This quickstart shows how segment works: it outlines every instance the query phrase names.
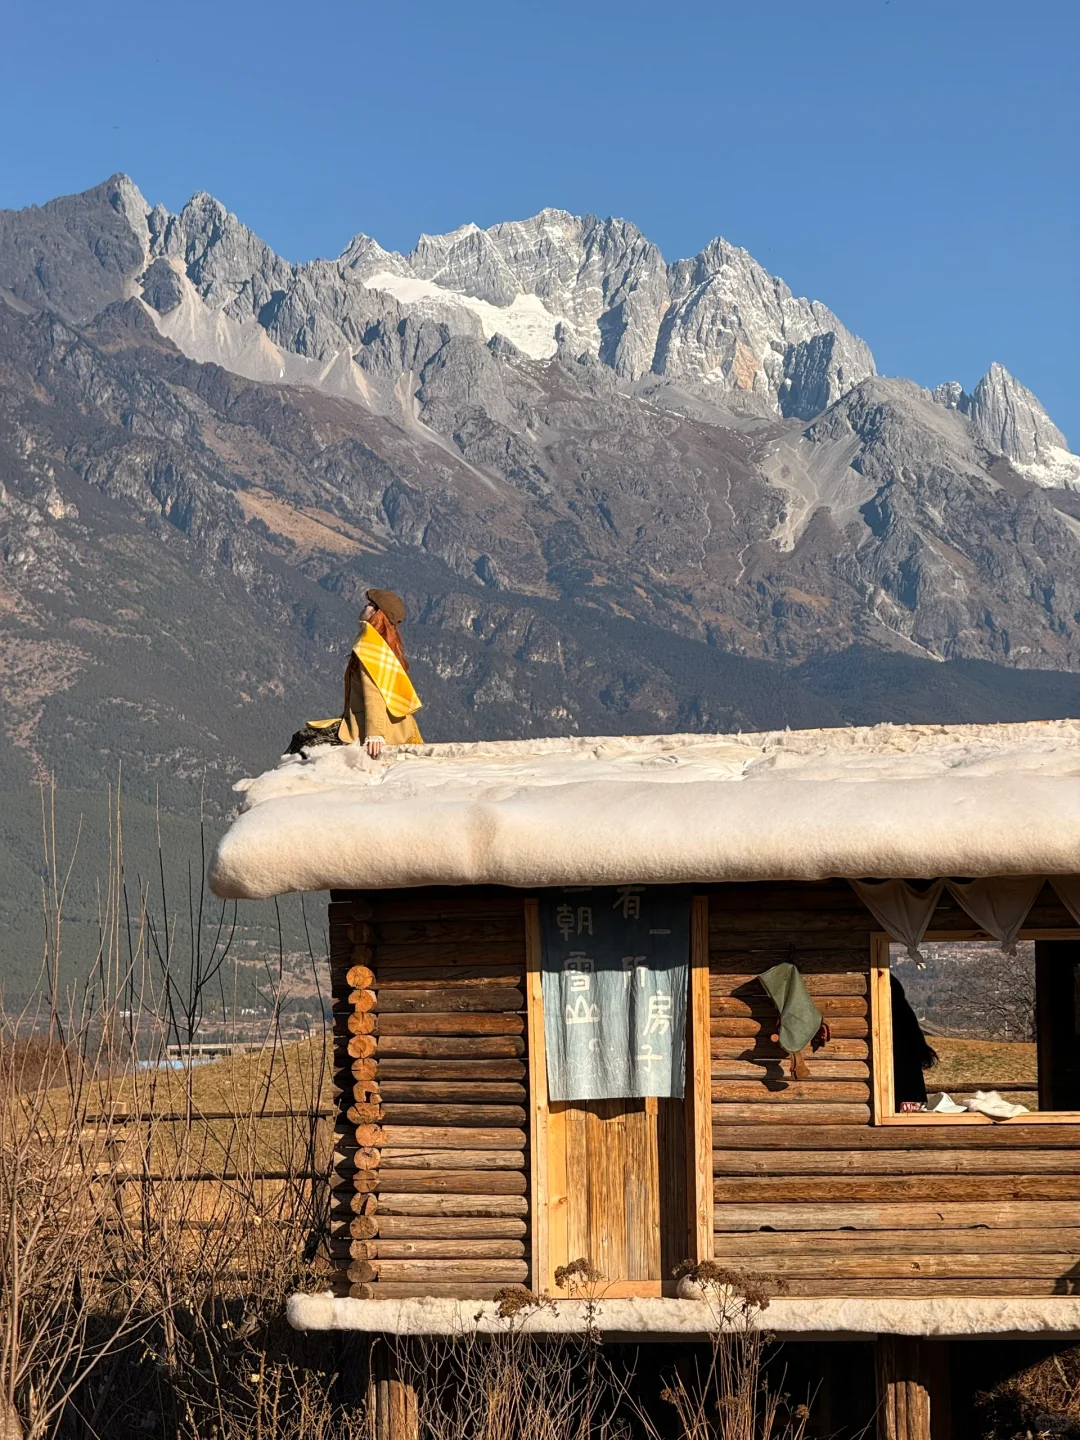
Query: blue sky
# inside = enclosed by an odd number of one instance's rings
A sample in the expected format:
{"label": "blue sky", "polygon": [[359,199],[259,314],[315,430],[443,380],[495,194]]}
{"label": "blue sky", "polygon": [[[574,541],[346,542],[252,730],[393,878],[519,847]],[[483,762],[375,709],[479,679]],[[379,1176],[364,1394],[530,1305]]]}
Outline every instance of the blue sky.
{"label": "blue sky", "polygon": [[1080,9],[1072,0],[845,0],[669,1],[665,4],[491,0],[280,3],[276,0],[194,0],[179,9],[111,0],[7,0],[0,47],[0,207],[20,206],[93,185],[119,169],[131,174],[148,198],[177,209],[195,189],[208,189],[290,260],[337,253],[358,229],[406,250],[419,232],[525,216],[546,205],[630,218],[671,258],[696,252],[717,232],[743,246],[798,293],[821,299],[872,346],[880,369],[931,384],[954,377],[970,388],[995,358],[1037,393],[1078,450],[1078,184]]}

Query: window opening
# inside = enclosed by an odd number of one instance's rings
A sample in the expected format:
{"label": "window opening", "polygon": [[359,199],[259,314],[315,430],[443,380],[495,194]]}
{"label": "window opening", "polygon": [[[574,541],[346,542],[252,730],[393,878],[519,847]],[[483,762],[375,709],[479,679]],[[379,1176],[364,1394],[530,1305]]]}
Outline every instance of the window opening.
{"label": "window opening", "polygon": [[916,967],[901,944],[890,944],[888,985],[878,988],[878,1005],[889,1004],[889,1021],[881,1036],[890,1035],[892,1114],[899,1116],[930,1112],[942,1118],[984,1114],[997,1119],[1037,1112],[1080,1111],[1080,939],[1019,941],[1016,955],[1005,955],[996,941],[975,939],[927,940],[921,946],[926,968]]}

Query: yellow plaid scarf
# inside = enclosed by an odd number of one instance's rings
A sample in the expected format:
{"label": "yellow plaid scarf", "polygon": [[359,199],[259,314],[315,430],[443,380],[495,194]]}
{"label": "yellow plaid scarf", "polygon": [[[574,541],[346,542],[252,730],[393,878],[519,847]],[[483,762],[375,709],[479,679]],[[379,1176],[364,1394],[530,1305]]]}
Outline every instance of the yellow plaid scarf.
{"label": "yellow plaid scarf", "polygon": [[421,708],[422,704],[406,672],[397,657],[383,638],[372,625],[365,623],[354,645],[352,652],[363,666],[378,689],[391,716],[400,718],[411,714]]}

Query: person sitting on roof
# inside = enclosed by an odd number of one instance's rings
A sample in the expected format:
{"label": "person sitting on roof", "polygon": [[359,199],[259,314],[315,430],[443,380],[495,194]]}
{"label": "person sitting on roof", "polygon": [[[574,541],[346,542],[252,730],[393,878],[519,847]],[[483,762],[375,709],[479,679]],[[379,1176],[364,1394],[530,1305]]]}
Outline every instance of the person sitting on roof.
{"label": "person sitting on roof", "polygon": [[366,591],[367,603],[361,613],[359,633],[351,651],[344,678],[344,703],[341,717],[311,722],[293,738],[290,754],[311,744],[328,743],[348,744],[362,742],[370,756],[378,758],[384,745],[423,744],[414,714],[422,705],[409,677],[409,667],[397,627],[405,616],[404,601],[395,593],[377,588]]}
{"label": "person sitting on roof", "polygon": [[936,1064],[939,1057],[926,1040],[916,1015],[907,999],[902,985],[894,974],[890,973],[892,1009],[894,1097],[895,1110],[902,1114],[926,1109],[927,1091],[923,1072]]}

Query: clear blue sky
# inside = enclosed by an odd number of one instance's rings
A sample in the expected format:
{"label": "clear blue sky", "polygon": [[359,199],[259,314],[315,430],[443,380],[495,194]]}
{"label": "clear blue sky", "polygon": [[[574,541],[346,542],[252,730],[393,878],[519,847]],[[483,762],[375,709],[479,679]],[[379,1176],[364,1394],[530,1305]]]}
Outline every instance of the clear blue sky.
{"label": "clear blue sky", "polygon": [[507,0],[258,1],[196,0],[178,8],[115,0],[8,0],[0,25],[0,207],[20,206],[93,185],[120,169],[131,174],[148,198],[177,209],[195,189],[209,190],[290,260],[336,254],[358,229],[391,248],[408,249],[418,233],[525,216],[546,205],[630,218],[671,258],[694,253],[717,232],[742,245],[797,292],[821,299],[872,345],[880,370],[931,384],[954,377],[970,388],[995,358],[1033,389],[1080,450],[1077,350],[1080,7],[1072,0],[764,0],[555,1],[526,5]]}

